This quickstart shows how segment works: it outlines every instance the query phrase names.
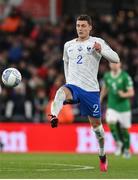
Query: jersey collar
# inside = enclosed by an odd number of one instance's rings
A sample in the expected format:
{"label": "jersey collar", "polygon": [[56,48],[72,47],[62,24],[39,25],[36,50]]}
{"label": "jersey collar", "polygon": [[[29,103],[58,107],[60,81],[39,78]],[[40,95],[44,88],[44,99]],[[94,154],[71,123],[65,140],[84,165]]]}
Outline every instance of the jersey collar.
{"label": "jersey collar", "polygon": [[122,70],[121,69],[116,73],[118,74],[113,74],[112,70],[111,73],[110,73],[112,78],[116,78],[121,74]]}

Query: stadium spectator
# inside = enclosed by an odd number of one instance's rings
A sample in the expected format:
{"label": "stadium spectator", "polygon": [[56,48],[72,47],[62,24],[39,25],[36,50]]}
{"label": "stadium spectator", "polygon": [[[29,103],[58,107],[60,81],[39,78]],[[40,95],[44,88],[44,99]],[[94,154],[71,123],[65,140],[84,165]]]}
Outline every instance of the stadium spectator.
{"label": "stadium spectator", "polygon": [[14,90],[10,96],[6,103],[5,115],[7,120],[17,121],[22,122],[26,121],[31,122],[33,117],[33,105],[30,99],[27,99],[26,95],[26,91],[24,83],[20,83],[20,85],[18,85],[18,86],[14,88]]}
{"label": "stadium spectator", "polygon": [[34,122],[38,122],[42,123],[46,122],[46,120],[45,109],[48,103],[48,97],[47,97],[45,89],[43,87],[39,87],[36,92],[36,95],[34,99],[34,106],[35,110],[34,117]]}
{"label": "stadium spectator", "polygon": [[21,22],[21,16],[20,11],[17,10],[17,9],[13,7],[11,10],[10,14],[4,19],[0,26],[0,30],[11,33],[17,32],[20,26]]}
{"label": "stadium spectator", "polygon": [[5,115],[5,111],[6,103],[8,99],[8,93],[4,87],[2,91],[1,90],[0,99],[0,105],[1,103],[0,110],[0,118],[2,122],[6,120]]}

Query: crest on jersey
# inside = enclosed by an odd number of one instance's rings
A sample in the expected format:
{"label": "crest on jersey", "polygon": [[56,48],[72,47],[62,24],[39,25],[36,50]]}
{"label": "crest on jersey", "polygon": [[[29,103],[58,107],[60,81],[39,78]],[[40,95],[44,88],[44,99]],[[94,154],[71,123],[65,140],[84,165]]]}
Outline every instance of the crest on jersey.
{"label": "crest on jersey", "polygon": [[118,83],[122,83],[122,79],[118,79]]}
{"label": "crest on jersey", "polygon": [[87,46],[87,52],[90,53],[91,53],[92,48],[90,47],[92,46]]}
{"label": "crest on jersey", "polygon": [[91,52],[91,46],[87,46],[87,51],[90,52]]}
{"label": "crest on jersey", "polygon": [[87,46],[87,54],[91,54],[92,50],[92,47],[91,46]]}

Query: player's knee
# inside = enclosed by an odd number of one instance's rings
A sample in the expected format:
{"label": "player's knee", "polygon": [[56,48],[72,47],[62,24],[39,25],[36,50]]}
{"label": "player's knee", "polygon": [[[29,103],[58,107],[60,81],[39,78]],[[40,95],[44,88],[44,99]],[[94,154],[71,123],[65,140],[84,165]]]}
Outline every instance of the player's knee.
{"label": "player's knee", "polygon": [[97,139],[103,139],[104,137],[104,130],[102,124],[100,125],[95,128],[93,128],[94,131],[96,135]]}
{"label": "player's knee", "polygon": [[101,125],[101,119],[99,118],[95,118],[88,116],[90,124],[91,124],[94,129]]}

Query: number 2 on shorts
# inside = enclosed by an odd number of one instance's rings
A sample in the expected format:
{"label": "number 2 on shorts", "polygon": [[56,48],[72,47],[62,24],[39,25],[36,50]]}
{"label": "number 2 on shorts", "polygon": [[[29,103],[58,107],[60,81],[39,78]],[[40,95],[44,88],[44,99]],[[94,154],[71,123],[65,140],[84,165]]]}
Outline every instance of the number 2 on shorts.
{"label": "number 2 on shorts", "polygon": [[94,110],[93,112],[95,113],[99,113],[98,106],[98,104],[94,104],[93,106]]}

